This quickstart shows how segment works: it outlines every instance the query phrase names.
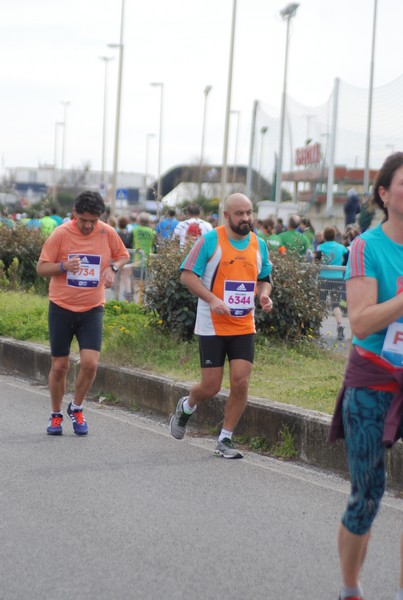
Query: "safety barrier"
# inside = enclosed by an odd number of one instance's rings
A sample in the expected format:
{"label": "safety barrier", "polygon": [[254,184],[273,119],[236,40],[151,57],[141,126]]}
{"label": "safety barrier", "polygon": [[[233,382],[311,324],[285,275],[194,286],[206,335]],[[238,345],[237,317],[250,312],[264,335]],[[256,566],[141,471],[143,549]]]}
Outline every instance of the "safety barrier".
{"label": "safety barrier", "polygon": [[333,309],[337,306],[341,308],[344,315],[347,315],[346,290],[344,276],[346,268],[345,266],[320,265],[320,271],[324,274],[332,272],[343,273],[343,278],[318,277],[318,286],[320,297],[320,301],[325,304],[329,315],[331,314]]}
{"label": "safety barrier", "polygon": [[[125,300],[139,304],[143,304],[145,283],[149,276],[148,268],[149,262],[157,255],[153,254],[145,255],[144,251],[140,250],[134,250],[128,249],[132,259],[118,271],[113,289],[107,294],[107,299]],[[344,275],[346,267],[340,266],[320,265],[320,271],[339,272],[343,274],[343,279],[333,279],[318,276],[318,288],[320,296],[320,302],[325,303],[329,316],[335,306],[340,306],[344,315],[347,315],[346,304],[346,295]]]}
{"label": "safety barrier", "polygon": [[146,255],[142,249],[128,249],[131,256],[130,261],[119,270],[116,277],[114,286],[109,295],[109,299],[124,300],[138,304],[143,304],[144,296],[144,290],[145,282],[148,278],[148,266],[149,262],[156,254],[150,254]]}

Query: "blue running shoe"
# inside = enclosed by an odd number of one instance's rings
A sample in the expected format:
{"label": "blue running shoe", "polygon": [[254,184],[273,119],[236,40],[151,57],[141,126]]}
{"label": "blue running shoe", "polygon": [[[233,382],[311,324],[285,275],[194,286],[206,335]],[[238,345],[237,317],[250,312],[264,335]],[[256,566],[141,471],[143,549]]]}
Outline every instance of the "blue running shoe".
{"label": "blue running shoe", "polygon": [[82,409],[72,409],[71,406],[72,403],[69,403],[67,410],[67,413],[71,420],[72,420],[74,433],[78,435],[88,435],[88,426],[83,415]]}
{"label": "blue running shoe", "polygon": [[49,420],[49,424],[47,428],[47,433],[50,435],[62,435],[62,427],[63,415],[60,413],[54,413],[52,412]]}

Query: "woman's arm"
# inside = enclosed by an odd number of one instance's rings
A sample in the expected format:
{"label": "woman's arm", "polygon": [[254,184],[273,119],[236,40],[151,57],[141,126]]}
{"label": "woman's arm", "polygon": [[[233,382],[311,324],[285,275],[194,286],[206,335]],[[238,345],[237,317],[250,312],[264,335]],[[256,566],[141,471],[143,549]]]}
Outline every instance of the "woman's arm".
{"label": "woman's arm", "polygon": [[346,283],[348,314],[352,332],[358,339],[364,339],[369,335],[383,329],[393,322],[399,319],[403,314],[403,294],[400,294],[382,303],[378,303],[378,290],[376,278],[366,277],[355,277],[350,279]]}

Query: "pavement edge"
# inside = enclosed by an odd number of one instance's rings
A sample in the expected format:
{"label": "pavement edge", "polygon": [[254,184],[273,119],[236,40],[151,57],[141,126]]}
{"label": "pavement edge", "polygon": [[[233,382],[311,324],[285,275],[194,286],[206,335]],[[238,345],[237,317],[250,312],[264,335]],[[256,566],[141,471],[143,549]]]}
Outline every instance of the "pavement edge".
{"label": "pavement edge", "polygon": [[[246,433],[251,437],[263,437],[271,444],[278,442],[280,433],[286,425],[293,436],[299,460],[319,468],[329,470],[343,476],[348,475],[345,447],[341,440],[331,446],[327,441],[330,419],[329,415],[265,399],[250,397],[244,414],[237,428],[237,435]],[[130,410],[140,410],[166,418],[174,411],[178,398],[187,393],[190,383],[186,382],[179,383],[144,371],[130,368],[120,368],[101,362],[97,374],[91,393],[93,395],[104,395],[116,398],[121,403]],[[0,336],[0,364],[2,368],[42,382],[47,383],[50,361],[49,349],[39,344],[20,341]],[[193,423],[205,429],[211,429],[220,425],[222,421],[226,393],[220,393],[213,399],[200,406],[192,419]],[[388,478],[388,488],[398,490],[403,487],[403,444],[399,441],[387,455],[386,463]],[[78,355],[71,355],[67,386],[72,387],[78,370],[79,359]]]}

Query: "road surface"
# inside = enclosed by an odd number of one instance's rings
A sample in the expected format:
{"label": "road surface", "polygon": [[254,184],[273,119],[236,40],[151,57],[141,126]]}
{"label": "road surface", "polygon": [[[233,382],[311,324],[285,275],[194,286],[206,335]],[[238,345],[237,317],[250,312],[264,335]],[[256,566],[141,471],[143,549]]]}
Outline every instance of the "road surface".
{"label": "road surface", "polygon": [[[170,437],[167,422],[88,402],[85,411],[91,434],[81,439],[73,434],[70,421],[65,417],[63,437],[48,437],[45,432],[49,413],[48,389],[40,384],[3,373],[0,377],[0,600],[215,600],[302,600],[336,600],[340,582],[336,545],[336,531],[349,489],[344,480],[294,463],[283,462],[248,452],[243,460],[231,461],[213,457],[214,439],[188,436],[181,442]],[[399,536],[402,528],[403,505],[401,499],[387,495],[375,526],[363,578],[366,600],[393,600],[397,585]]]}

